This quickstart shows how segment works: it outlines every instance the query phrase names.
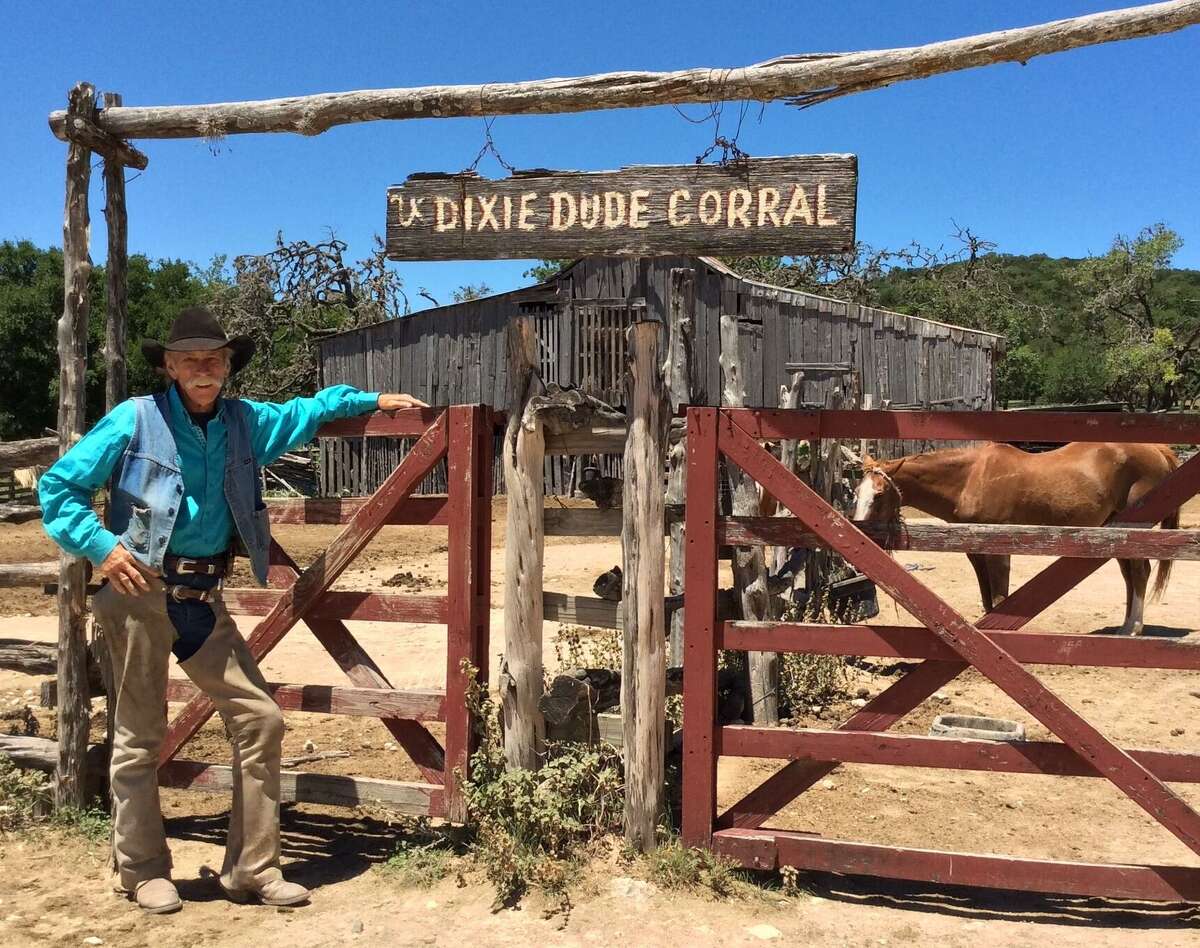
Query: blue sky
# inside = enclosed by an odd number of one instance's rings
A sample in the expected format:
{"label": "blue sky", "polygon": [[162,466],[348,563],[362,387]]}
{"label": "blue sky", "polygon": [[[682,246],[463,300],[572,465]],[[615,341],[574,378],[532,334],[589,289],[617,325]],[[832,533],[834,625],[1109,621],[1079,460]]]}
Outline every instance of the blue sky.
{"label": "blue sky", "polygon": [[[9,0],[5,7],[8,36],[0,55],[8,91],[0,133],[0,239],[28,238],[41,245],[61,243],[64,146],[49,133],[45,118],[78,79],[121,92],[127,105],[163,105],[250,99],[363,88],[517,80],[634,68],[655,70],[748,64],[787,53],[853,50],[911,45],[1115,8],[1122,0],[1091,2],[724,2],[486,3],[316,2],[168,4],[110,2],[85,8],[57,0]],[[1162,220],[1185,238],[1176,265],[1200,268],[1200,125],[1195,120],[1200,84],[1200,28],[907,83],[801,110],[778,103],[748,108],[739,143],[750,155],[849,152],[859,155],[858,237],[876,246],[948,243],[956,221],[1010,252],[1078,256],[1106,250],[1114,236]],[[481,119],[451,119],[346,125],[309,140],[295,135],[231,136],[214,152],[202,141],[142,141],[151,166],[128,184],[131,251],[206,264],[213,256],[269,250],[278,229],[288,238],[318,240],[332,230],[360,255],[384,228],[385,189],[415,171],[456,171],[470,164],[484,139]],[[691,124],[669,107],[553,116],[497,118],[492,131],[505,160],[516,166],[603,170],[628,164],[690,162],[713,141],[713,123]],[[496,291],[522,284],[527,262],[397,263],[412,298],[420,285],[445,302],[454,286],[484,280]],[[93,181],[93,257],[104,259],[102,199],[98,174]],[[733,132],[740,108],[731,102],[724,109],[721,133]],[[488,156],[479,171],[495,178],[506,172]]]}

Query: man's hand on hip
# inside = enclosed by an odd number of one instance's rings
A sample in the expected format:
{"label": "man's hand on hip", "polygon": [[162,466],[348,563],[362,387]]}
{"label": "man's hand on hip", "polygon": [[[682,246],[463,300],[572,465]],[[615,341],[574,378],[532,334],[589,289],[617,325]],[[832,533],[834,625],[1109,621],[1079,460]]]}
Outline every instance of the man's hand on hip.
{"label": "man's hand on hip", "polygon": [[380,394],[378,398],[378,409],[386,411],[414,408],[421,408],[428,407],[424,402],[410,395],[402,393],[390,393],[388,394]]}
{"label": "man's hand on hip", "polygon": [[94,575],[107,578],[119,593],[136,596],[148,591],[150,587],[147,577],[152,577],[157,574],[148,567],[139,562],[122,544],[118,543],[100,566],[94,570]]}

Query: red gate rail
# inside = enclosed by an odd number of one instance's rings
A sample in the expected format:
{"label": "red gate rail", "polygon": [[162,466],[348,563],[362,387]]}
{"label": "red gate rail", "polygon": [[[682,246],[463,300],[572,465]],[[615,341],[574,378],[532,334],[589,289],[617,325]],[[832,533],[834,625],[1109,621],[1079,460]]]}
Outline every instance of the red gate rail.
{"label": "red gate rail", "polygon": [[[281,709],[377,717],[414,760],[426,783],[285,771],[280,789],[284,799],[352,805],[375,800],[409,813],[464,820],[465,812],[457,781],[467,773],[474,734],[466,701],[468,680],[461,666],[466,659],[486,680],[488,645],[493,412],[482,406],[455,406],[443,409],[413,409],[341,420],[320,428],[317,437],[404,436],[418,438],[414,446],[374,494],[365,498],[303,500],[269,504],[273,523],[345,523],[345,528],[308,569],[302,570],[276,542],[272,543],[269,581],[273,589],[225,589],[222,596],[231,614],[264,616],[246,642],[258,661],[271,651],[302,620],[349,678],[350,687],[272,682],[272,692]],[[422,596],[330,590],[331,586],[386,523],[448,526],[448,595]],[[348,620],[443,623],[447,625],[446,689],[441,691],[395,689],[344,623]],[[171,681],[168,698],[187,703],[168,728],[161,755],[161,780],[165,785],[203,789],[228,789],[233,778],[229,767],[173,758],[214,712],[212,702],[187,681]],[[441,459],[447,459],[448,491],[447,497],[411,497],[413,491]],[[424,726],[427,721],[445,722],[445,747]]]}
{"label": "red gate rail", "polygon": [[[683,836],[690,845],[707,845],[752,866],[791,865],[807,869],[1036,891],[1173,900],[1200,900],[1200,868],[1176,866],[1111,865],[932,851],[837,840],[762,827],[766,820],[843,762],[1106,778],[1194,852],[1200,853],[1200,816],[1164,782],[1200,782],[1200,754],[1119,748],[1028,671],[1023,663],[1200,669],[1200,648],[1161,640],[1016,632],[1111,557],[1194,559],[1200,544],[1197,532],[1148,530],[1200,491],[1200,454],[1191,459],[1105,528],[1075,529],[1013,527],[909,529],[905,548],[999,553],[1034,552],[1061,556],[980,620],[972,624],[900,566],[870,537],[817,496],[758,443],[762,439],[844,437],[944,440],[1014,440],[1200,443],[1200,417],[974,412],[816,412],[688,409],[688,501],[686,523]],[[720,544],[821,544],[837,551],[921,622],[920,626],[830,626],[817,624],[717,622],[716,553]],[[716,657],[719,648],[907,657],[925,660],[834,730],[786,730],[716,724]],[[972,666],[1003,690],[1061,741],[1003,743],[882,733],[967,668]],[[797,519],[720,518],[716,477],[721,456],[743,469]],[[787,759],[784,768],[718,815],[716,795],[717,761],[722,754]]]}

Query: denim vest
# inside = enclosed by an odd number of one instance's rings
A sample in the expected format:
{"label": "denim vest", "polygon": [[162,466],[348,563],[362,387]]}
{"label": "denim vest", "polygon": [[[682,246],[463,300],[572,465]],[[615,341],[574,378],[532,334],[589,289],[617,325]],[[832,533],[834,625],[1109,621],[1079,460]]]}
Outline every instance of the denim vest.
{"label": "denim vest", "polygon": [[[179,457],[170,425],[170,407],[166,393],[134,398],[137,410],[134,431],[125,452],[112,472],[107,526],[137,558],[160,572],[184,489]],[[224,493],[237,532],[258,582],[264,586],[267,580],[270,525],[251,445],[245,405],[235,399],[222,399],[227,434]]]}

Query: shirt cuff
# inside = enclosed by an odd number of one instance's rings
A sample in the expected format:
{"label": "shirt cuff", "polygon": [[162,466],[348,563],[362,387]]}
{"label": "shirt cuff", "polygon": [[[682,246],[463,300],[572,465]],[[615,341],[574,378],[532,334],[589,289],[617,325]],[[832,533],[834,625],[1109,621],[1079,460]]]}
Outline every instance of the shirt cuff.
{"label": "shirt cuff", "polygon": [[83,551],[86,557],[91,561],[94,566],[100,566],[120,541],[117,535],[106,529],[99,529]]}
{"label": "shirt cuff", "polygon": [[368,392],[357,392],[352,396],[352,401],[359,414],[363,414],[369,412],[377,410],[380,393]]}

